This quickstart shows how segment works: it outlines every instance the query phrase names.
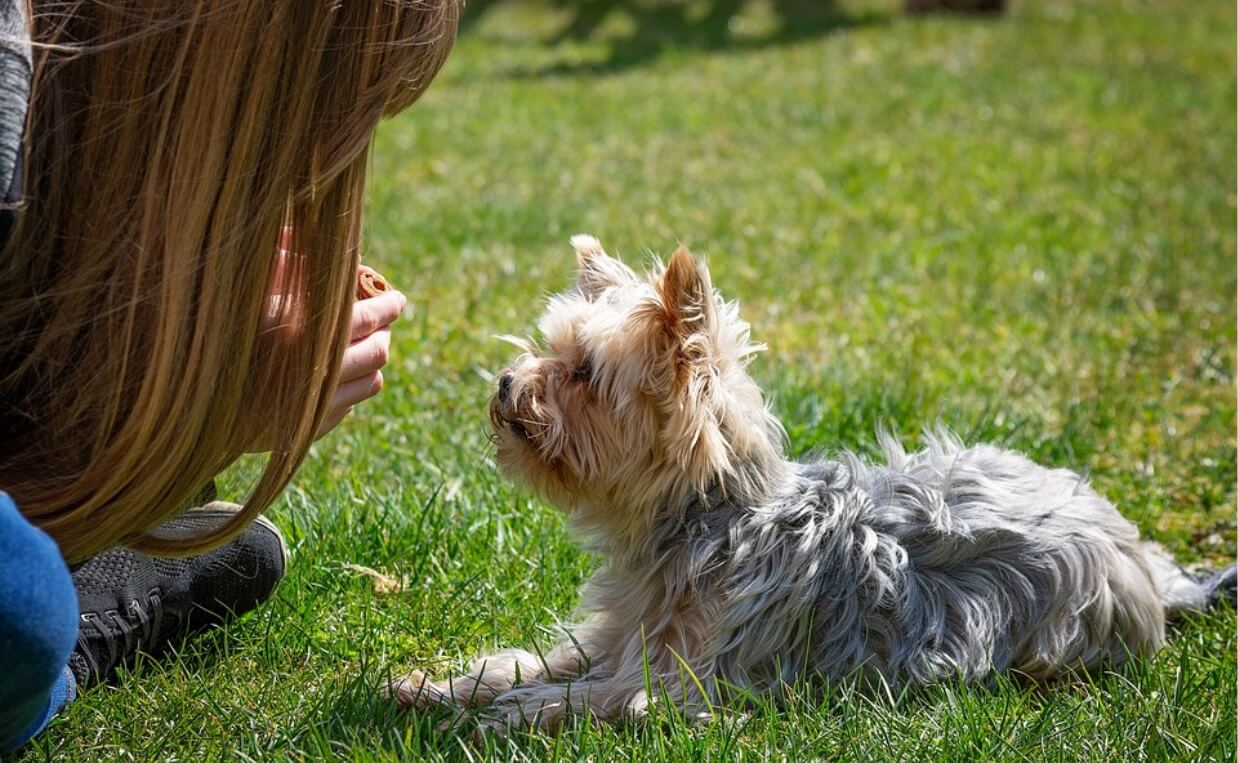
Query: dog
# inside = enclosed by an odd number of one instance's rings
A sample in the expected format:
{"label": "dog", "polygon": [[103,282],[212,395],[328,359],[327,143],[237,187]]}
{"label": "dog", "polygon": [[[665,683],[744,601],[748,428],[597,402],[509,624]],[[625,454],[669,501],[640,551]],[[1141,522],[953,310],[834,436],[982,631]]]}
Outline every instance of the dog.
{"label": "dog", "polygon": [[947,431],[928,432],[923,450],[909,454],[890,435],[878,434],[886,463],[870,463],[851,453],[795,463],[784,456],[784,431],[747,369],[759,349],[737,307],[714,291],[707,268],[682,247],[644,279],[586,235],[572,238],[580,267],[575,288],[552,298],[538,325],[545,345],[509,337],[523,352],[499,378],[489,409],[499,465],[565,511],[578,537],[605,562],[584,587],[583,620],[545,654],[513,649],[478,660],[464,676],[437,683],[415,670],[388,688],[402,706],[478,708],[482,729],[555,728],[571,713],[606,722],[640,718],[661,702],[694,717],[741,693],[769,694],[805,678],[876,681],[893,688],[951,680],[978,682],[1004,670],[1039,680],[1153,653],[1165,642],[1167,615],[1204,608],[1223,591],[1233,598],[1235,567],[1201,582],[1184,572],[1073,471],[1042,467],[1020,454],[989,445],[967,447]]}

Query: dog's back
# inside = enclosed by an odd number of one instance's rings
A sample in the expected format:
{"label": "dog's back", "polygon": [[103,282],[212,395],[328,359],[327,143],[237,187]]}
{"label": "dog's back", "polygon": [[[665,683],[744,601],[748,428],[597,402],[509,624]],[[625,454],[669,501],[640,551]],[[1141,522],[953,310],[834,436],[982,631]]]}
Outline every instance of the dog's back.
{"label": "dog's back", "polygon": [[978,681],[996,671],[1013,669],[1042,680],[1069,669],[1153,652],[1163,644],[1166,612],[1182,608],[1201,608],[1207,601],[1205,589],[1162,556],[1150,556],[1135,527],[1073,471],[1043,468],[1021,455],[990,446],[967,447],[945,433],[927,436],[926,448],[910,455],[889,438],[882,438],[887,464],[870,464],[852,455],[800,465],[787,489],[774,502],[759,506],[712,505],[680,525],[684,534],[677,552],[689,557],[679,568],[703,571],[695,583],[710,611],[717,652],[709,657],[725,681],[754,688],[789,680],[807,669],[836,679],[857,671],[875,673],[891,683],[924,683],[951,678]]}

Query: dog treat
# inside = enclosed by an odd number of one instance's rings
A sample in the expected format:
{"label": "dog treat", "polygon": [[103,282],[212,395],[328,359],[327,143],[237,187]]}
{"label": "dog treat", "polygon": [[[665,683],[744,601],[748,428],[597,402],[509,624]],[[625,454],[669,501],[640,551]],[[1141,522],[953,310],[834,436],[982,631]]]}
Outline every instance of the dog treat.
{"label": "dog treat", "polygon": [[374,297],[391,290],[391,286],[381,276],[376,273],[368,271],[360,271],[358,275],[357,294],[357,299],[366,299]]}

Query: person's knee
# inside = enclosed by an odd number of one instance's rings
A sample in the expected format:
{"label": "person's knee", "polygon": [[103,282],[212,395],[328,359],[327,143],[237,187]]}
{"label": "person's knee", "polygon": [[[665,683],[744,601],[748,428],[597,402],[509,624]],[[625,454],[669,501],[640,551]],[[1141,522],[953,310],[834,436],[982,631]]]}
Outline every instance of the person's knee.
{"label": "person's knee", "polygon": [[6,680],[0,682],[0,701],[20,699],[24,694],[45,692],[63,672],[76,640],[78,625],[77,599],[71,576],[55,542],[47,535],[27,522],[7,495],[0,492],[0,669]]}

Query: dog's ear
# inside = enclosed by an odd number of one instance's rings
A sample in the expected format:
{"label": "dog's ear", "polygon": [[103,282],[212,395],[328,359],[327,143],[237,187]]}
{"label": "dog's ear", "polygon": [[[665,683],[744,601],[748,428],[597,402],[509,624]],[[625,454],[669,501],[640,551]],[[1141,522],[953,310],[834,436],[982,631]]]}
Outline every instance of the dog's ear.
{"label": "dog's ear", "polygon": [[671,332],[682,340],[688,340],[692,337],[712,333],[716,327],[717,309],[709,273],[704,264],[695,259],[682,244],[672,256],[667,264],[658,286]]}
{"label": "dog's ear", "polygon": [[571,243],[575,249],[579,268],[577,280],[577,286],[580,292],[586,296],[591,297],[596,295],[606,288],[637,281],[636,273],[619,261],[607,255],[598,240],[593,236],[581,234],[571,237]]}
{"label": "dog's ear", "polygon": [[717,355],[717,333],[718,309],[708,269],[681,245],[671,257],[655,285],[660,295],[666,323],[673,342],[667,379],[675,391],[665,399],[671,401],[664,433],[668,453],[672,453],[685,475],[698,490],[705,490],[715,477],[730,468],[730,449],[720,425],[723,403],[720,396],[723,392]]}

